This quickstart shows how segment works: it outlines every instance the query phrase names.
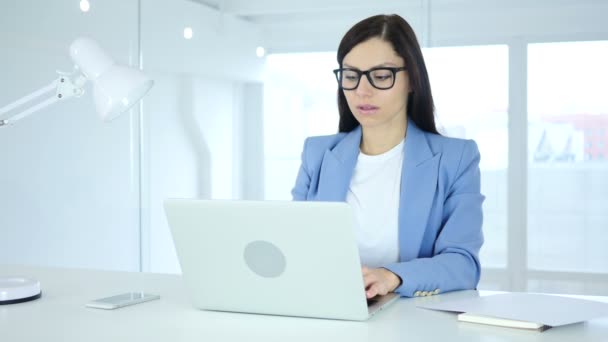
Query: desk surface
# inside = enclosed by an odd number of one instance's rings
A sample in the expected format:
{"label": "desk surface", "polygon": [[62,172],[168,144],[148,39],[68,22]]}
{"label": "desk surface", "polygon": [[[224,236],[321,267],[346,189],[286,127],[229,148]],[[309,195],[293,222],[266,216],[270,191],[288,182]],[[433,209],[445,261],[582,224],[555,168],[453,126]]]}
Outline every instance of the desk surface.
{"label": "desk surface", "polygon": [[[0,341],[191,341],[371,341],[387,342],[394,341],[608,341],[608,317],[551,329],[542,333],[513,329],[458,322],[455,314],[415,308],[417,303],[480,295],[475,291],[464,291],[419,298],[402,298],[396,303],[366,322],[353,322],[204,311],[195,309],[190,305],[179,275],[169,275],[0,265],[0,274],[7,276],[15,275],[35,278],[41,281],[43,295],[41,299],[26,303],[0,306]],[[115,310],[104,310],[85,308],[84,304],[93,299],[129,291],[144,291],[159,294],[162,299]],[[600,301],[608,302],[608,297],[592,297]]]}

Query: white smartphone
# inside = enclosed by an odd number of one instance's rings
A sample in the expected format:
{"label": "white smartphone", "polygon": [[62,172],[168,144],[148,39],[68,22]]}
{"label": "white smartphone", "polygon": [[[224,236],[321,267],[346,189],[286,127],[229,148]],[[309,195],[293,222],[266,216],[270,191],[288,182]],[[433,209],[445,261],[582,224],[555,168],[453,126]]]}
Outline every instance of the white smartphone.
{"label": "white smartphone", "polygon": [[104,309],[108,309],[108,310],[120,308],[126,306],[140,303],[145,302],[152,300],[158,299],[161,297],[159,295],[143,293],[144,292],[131,292],[118,295],[94,300],[86,304],[86,307]]}

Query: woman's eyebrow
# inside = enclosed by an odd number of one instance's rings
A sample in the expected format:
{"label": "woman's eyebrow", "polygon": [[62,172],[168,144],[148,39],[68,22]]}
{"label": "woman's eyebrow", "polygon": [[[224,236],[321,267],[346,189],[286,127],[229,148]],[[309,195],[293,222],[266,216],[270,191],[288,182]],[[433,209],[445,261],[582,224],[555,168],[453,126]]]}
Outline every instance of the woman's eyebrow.
{"label": "woman's eyebrow", "polygon": [[[392,66],[396,67],[397,66],[395,63],[389,62],[385,62],[371,67],[370,69],[381,67]],[[360,68],[352,66],[346,63],[343,63],[343,66],[347,68],[353,68],[351,69],[361,70]]]}

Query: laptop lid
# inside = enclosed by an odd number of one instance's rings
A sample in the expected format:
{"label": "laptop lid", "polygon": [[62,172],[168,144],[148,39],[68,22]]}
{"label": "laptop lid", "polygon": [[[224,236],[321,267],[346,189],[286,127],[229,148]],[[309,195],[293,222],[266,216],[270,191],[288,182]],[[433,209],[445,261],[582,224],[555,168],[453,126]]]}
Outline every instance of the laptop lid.
{"label": "laptop lid", "polygon": [[195,306],[200,309],[351,320],[366,320],[369,316],[354,229],[355,222],[352,210],[345,202],[247,201],[167,199],[165,203],[165,210],[171,229],[184,280]]}

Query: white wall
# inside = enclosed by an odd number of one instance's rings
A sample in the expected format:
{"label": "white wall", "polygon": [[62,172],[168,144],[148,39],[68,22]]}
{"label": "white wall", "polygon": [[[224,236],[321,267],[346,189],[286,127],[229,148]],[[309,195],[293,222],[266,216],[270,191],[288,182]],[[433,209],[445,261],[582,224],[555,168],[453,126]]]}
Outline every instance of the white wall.
{"label": "white wall", "polygon": [[[90,93],[80,98],[57,104],[19,122],[13,126],[0,128],[0,262],[101,268],[106,269],[137,270],[139,266],[137,152],[133,147],[136,127],[135,114],[126,114],[110,124],[103,124],[96,115]],[[92,37],[119,62],[128,63],[136,59],[137,24],[133,19],[137,14],[137,1],[111,0],[94,3],[90,13],[81,13],[76,1],[60,0],[49,2],[22,0],[2,2],[0,10],[0,63],[2,75],[0,79],[0,108],[58,78],[55,70],[71,71],[72,65],[68,53],[68,48],[73,39],[81,35]]]}
{"label": "white wall", "polygon": [[[261,78],[264,62],[255,55],[257,44],[258,30],[250,24],[189,1],[143,0],[142,5],[142,45],[144,70],[155,79],[156,85],[144,102],[142,153],[143,163],[142,173],[143,207],[142,221],[143,239],[143,269],[147,271],[176,273],[180,271],[169,229],[162,206],[164,199],[171,197],[228,199],[239,198],[250,191],[247,186],[263,176],[259,173],[246,173],[241,169],[249,164],[243,162],[245,155],[257,155],[262,145],[262,132],[244,134],[243,118],[251,114],[261,117],[261,92],[252,92],[247,85]],[[185,26],[193,28],[193,39],[185,40],[182,33]]]}
{"label": "white wall", "polygon": [[[71,70],[67,47],[76,36],[87,35],[95,39],[120,62],[144,66],[144,71],[157,82],[143,102],[141,117],[138,109],[109,124],[103,124],[96,116],[90,95],[46,109],[12,127],[3,127],[0,132],[0,262],[164,272],[180,272],[161,202],[168,197],[234,198],[248,191],[243,185],[262,176],[243,172],[242,156],[260,151],[262,133],[240,136],[244,127],[234,120],[251,112],[261,117],[261,92],[250,92],[245,84],[259,81],[265,60],[255,57],[258,29],[245,21],[226,16],[190,1],[143,0],[91,2],[90,13],[81,13],[77,1],[60,0],[51,2],[27,1],[4,1],[0,6],[0,39],[2,46],[0,65],[4,66],[0,86],[0,107],[52,81],[55,76],[55,69]],[[185,25],[193,28],[194,36],[190,41],[182,38]]]}
{"label": "white wall", "polygon": [[232,82],[219,79],[211,80],[193,76],[152,73],[158,84],[145,102],[145,130],[144,148],[146,161],[144,168],[145,182],[143,186],[148,192],[144,199],[143,207],[147,209],[144,215],[149,221],[144,223],[149,239],[149,249],[146,253],[148,260],[144,259],[146,270],[157,272],[178,272],[179,268],[162,205],[164,200],[169,197],[188,198],[233,198],[234,187],[232,174],[233,170],[233,116],[235,96]]}

